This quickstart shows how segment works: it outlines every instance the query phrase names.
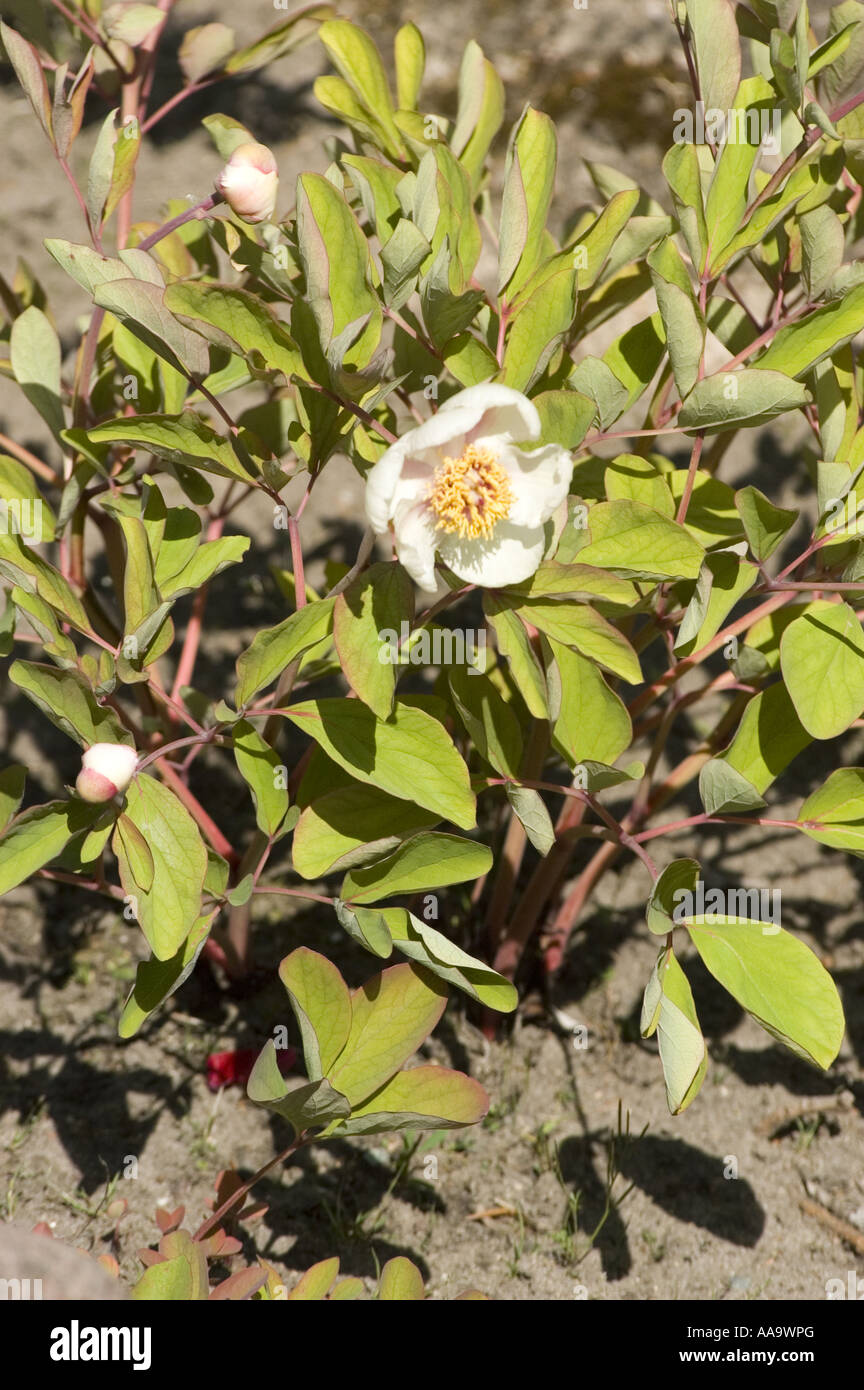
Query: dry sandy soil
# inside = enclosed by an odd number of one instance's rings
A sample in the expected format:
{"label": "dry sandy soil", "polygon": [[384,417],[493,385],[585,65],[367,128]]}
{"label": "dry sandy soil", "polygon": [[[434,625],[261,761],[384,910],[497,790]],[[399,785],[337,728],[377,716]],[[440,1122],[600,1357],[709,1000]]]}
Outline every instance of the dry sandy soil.
{"label": "dry sandy soil", "polygon": [[[437,1299],[473,1285],[498,1299],[822,1299],[827,1279],[864,1271],[863,1259],[798,1205],[806,1191],[864,1233],[864,929],[859,862],[782,833],[761,836],[741,827],[673,843],[667,856],[697,853],[716,884],[780,887],[784,922],[818,952],[837,978],[850,1026],[838,1061],[826,1076],[772,1043],[713,982],[696,959],[686,962],[713,1060],[702,1094],[682,1118],[667,1115],[655,1045],[638,1039],[638,1008],[654,951],[642,919],[644,872],[637,866],[610,874],[577,933],[553,1003],[588,1024],[588,1046],[580,1049],[542,1007],[527,1010],[505,1042],[489,1045],[455,998],[429,1054],[471,1071],[494,1098],[489,1118],[473,1131],[434,1137],[413,1153],[401,1139],[320,1145],[260,1184],[269,1209],[255,1231],[256,1248],[292,1280],[313,1261],[333,1254],[371,1286],[376,1264],[403,1252],[420,1264]],[[258,972],[242,992],[227,992],[204,967],[133,1042],[117,1045],[116,1018],[144,944],[135,927],[78,892],[41,885],[19,889],[0,904],[0,1221],[52,1222],[57,1235],[97,1253],[116,1248],[125,1277],[136,1278],[135,1250],[154,1239],[153,1208],[185,1203],[197,1225],[221,1168],[251,1172],[286,1142],[280,1129],[235,1090],[208,1091],[203,1062],[211,1051],[260,1044],[287,1012],[274,964],[301,941],[330,952],[353,982],[369,974],[369,959],[355,952],[327,912],[263,909],[258,919]],[[663,0],[593,0],[579,12],[564,0],[515,4],[501,0],[369,5],[349,1],[343,11],[362,18],[384,47],[402,18],[415,18],[427,33],[429,87],[442,110],[452,111],[456,63],[466,37],[477,36],[508,82],[511,118],[526,99],[554,114],[562,132],[558,203],[562,220],[588,193],[582,157],[618,164],[658,191],[659,157],[685,88]],[[135,200],[138,216],[155,216],[166,196],[205,196],[218,163],[198,121],[212,109],[233,113],[277,149],[285,191],[299,169],[326,167],[321,138],[333,129],[316,109],[311,84],[322,63],[314,46],[256,80],[191,101],[145,154]],[[87,304],[44,252],[41,239],[77,227],[75,207],[21,96],[4,74],[0,106],[6,149],[0,176],[0,269],[9,276],[20,252],[43,279],[66,341]],[[289,564],[285,546],[260,514],[248,516],[256,544],[243,575],[217,579],[212,602],[221,619],[204,649],[197,684],[215,692],[255,628],[280,616],[267,566]],[[32,799],[46,800],[76,774],[75,751],[4,679],[3,757],[28,763]],[[336,462],[308,515],[312,583],[326,555],[351,556],[358,542],[359,480]],[[729,478],[754,481],[770,493],[786,474],[790,501],[804,488],[797,433],[782,430],[743,442],[728,459]],[[182,26],[220,17],[250,36],[273,22],[269,6],[183,0]],[[779,784],[776,816],[786,817],[832,768],[827,753],[816,745]],[[0,382],[0,427],[35,449],[46,447],[37,418]],[[852,1105],[766,1131],[766,1117],[847,1089]],[[104,1207],[114,1183],[130,1207],[114,1248]],[[222,807],[222,824],[246,826],[242,787]],[[75,151],[82,170],[97,128],[91,125]],[[177,78],[169,62],[157,98],[169,95]],[[860,736],[843,751],[845,764],[861,761]],[[203,759],[198,786],[206,802],[209,772]],[[130,1156],[138,1160],[135,1180],[121,1177]],[[828,7],[810,5],[817,24]]]}

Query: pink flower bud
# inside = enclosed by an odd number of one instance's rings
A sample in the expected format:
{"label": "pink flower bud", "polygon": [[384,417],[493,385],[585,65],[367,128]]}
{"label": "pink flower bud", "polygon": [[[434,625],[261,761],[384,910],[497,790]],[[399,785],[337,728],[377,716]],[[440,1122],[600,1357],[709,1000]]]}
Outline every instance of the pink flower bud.
{"label": "pink flower bud", "polygon": [[275,207],[278,185],[278,173],[275,159],[268,147],[258,143],[244,143],[235,150],[219,175],[216,186],[234,213],[247,223],[259,223],[272,217]]}
{"label": "pink flower bud", "polygon": [[82,760],[82,769],[76,781],[76,791],[81,798],[91,803],[104,803],[126,790],[136,770],[138,763],[138,752],[130,746],[108,743],[98,743],[85,751]]}

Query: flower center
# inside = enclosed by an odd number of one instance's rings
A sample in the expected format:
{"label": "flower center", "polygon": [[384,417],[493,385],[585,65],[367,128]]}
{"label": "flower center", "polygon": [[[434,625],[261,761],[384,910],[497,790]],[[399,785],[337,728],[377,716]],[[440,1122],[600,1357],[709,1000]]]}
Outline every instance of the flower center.
{"label": "flower center", "polygon": [[459,458],[445,457],[435,472],[428,500],[435,515],[438,529],[457,534],[465,540],[491,536],[495,524],[508,516],[514,497],[509,477],[490,449],[470,444]]}

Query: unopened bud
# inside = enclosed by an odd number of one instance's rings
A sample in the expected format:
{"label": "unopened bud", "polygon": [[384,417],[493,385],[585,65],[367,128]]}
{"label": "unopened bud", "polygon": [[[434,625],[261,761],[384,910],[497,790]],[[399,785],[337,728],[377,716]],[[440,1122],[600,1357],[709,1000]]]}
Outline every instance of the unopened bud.
{"label": "unopened bud", "polygon": [[86,801],[94,803],[106,802],[126,790],[137,768],[138,756],[136,749],[126,745],[99,742],[84,752],[82,763],[82,769],[76,781],[76,790],[79,796]]}
{"label": "unopened bud", "polygon": [[261,144],[251,142],[240,145],[233,153],[217,179],[217,187],[234,213],[245,222],[256,224],[271,218],[275,208],[278,186],[278,173],[275,159],[269,148]]}

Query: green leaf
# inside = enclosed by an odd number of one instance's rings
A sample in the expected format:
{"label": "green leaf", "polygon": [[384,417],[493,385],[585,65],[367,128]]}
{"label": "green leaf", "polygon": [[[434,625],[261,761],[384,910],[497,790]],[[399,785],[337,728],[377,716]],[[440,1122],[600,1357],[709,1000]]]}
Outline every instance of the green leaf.
{"label": "green leaf", "polygon": [[591,506],[589,513],[590,542],[578,552],[580,563],[614,571],[621,575],[638,579],[696,578],[702,562],[703,549],[683,527],[643,504],[627,500],[601,503]]}
{"label": "green leaf", "polygon": [[337,918],[350,937],[363,947],[380,958],[389,958],[392,954],[393,944],[391,936],[383,915],[377,910],[362,907],[354,904],[348,905],[337,898],[334,903]]}
{"label": "green leaf", "polygon": [[[89,164],[86,194],[86,203],[88,216],[92,225],[98,229],[102,225],[105,205],[111,185],[114,166],[114,150],[117,137],[116,120],[118,112],[116,107],[104,118],[94,144]],[[81,273],[74,264],[80,252],[84,253],[82,260],[98,265],[97,257],[103,259],[98,252],[88,247],[77,247],[67,242],[51,240],[45,243],[49,251],[71,275],[82,283]],[[85,287],[91,291],[102,278],[97,274]],[[129,269],[124,267],[122,271],[117,271],[117,278],[126,278]],[[118,267],[124,264],[118,260],[113,263]]]}
{"label": "green leaf", "polygon": [[778,332],[769,346],[756,361],[759,370],[770,370],[791,377],[799,377],[854,337],[864,328],[864,285],[852,290],[839,301],[825,305]]}
{"label": "green leaf", "polygon": [[725,112],[733,107],[741,73],[741,53],[734,6],[727,0],[687,0],[687,21],[693,40],[702,99],[707,109],[716,108]]}
{"label": "green leaf", "polygon": [[165,19],[165,11],[154,5],[141,3],[125,4],[116,3],[109,6],[104,12],[102,20],[107,36],[111,39],[122,41],[132,47],[139,45],[157,26],[161,26]]}
{"label": "green leaf", "polygon": [[0,830],[5,829],[11,819],[17,812],[24,794],[27,769],[21,765],[13,764],[0,771]]}
{"label": "green leaf", "polygon": [[143,892],[151,892],[155,871],[154,861],[145,836],[125,813],[121,813],[116,820],[115,832],[134,881]]}
{"label": "green leaf", "polygon": [[505,99],[503,84],[492,63],[485,56],[476,40],[468,39],[460,66],[458,107],[456,121],[450,137],[451,148],[467,172],[473,184],[477,186],[483,171],[487,153],[504,119]]}
{"label": "green leaf", "polygon": [[613,247],[627,226],[633,212],[640,200],[640,191],[634,187],[620,190],[613,194],[606,206],[587,230],[580,233],[572,244],[565,248],[579,272],[579,290],[583,293],[590,289],[602,276]]}
{"label": "green leaf", "polygon": [[214,910],[198,919],[184,942],[173,957],[164,962],[152,955],[149,960],[138,962],[135,982],[125,1002],[118,1026],[118,1034],[123,1040],[135,1036],[149,1016],[158,1008],[181,986],[192,973],[209,934],[216,912]]}
{"label": "green leaf", "polygon": [[430,243],[417,226],[407,218],[401,218],[381,249],[384,298],[389,308],[397,310],[409,299],[415,288],[417,276],[423,263],[431,252]]}
{"label": "green leaf", "polygon": [[[626,395],[620,413],[634,404],[640,399],[656,373],[666,351],[666,343],[659,312],[643,320],[624,332],[605,352],[603,362],[612,372],[614,376],[625,387]],[[575,379],[575,372],[570,380]]]}
{"label": "green leaf", "polygon": [[118,861],[124,892],[135,901],[135,914],[154,955],[165,962],[175,955],[199,918],[204,880],[207,869],[207,854],[197,826],[188,811],[168,788],[151,777],[143,775],[134,778],[126,794],[125,814],[145,840],[150,852],[153,868],[152,883],[148,889],[136,881],[134,864],[127,855],[124,843],[116,833],[112,845]]}
{"label": "green leaf", "polygon": [[473,668],[453,667],[448,673],[448,680],[454,703],[464,726],[477,750],[496,771],[506,776],[518,776],[523,748],[522,731],[516,714],[487,676]]}
{"label": "green leaf", "polygon": [[17,518],[22,536],[50,543],[55,539],[55,521],[50,508],[39,492],[32,475],[26,467],[7,455],[0,454],[0,502],[6,503],[5,512],[8,527]]}
{"label": "green leaf", "polygon": [[555,559],[542,562],[532,576],[520,583],[509,586],[504,592],[508,594],[519,594],[531,599],[540,599],[552,597],[567,597],[585,602],[601,601],[624,608],[633,608],[639,602],[639,593],[632,582],[620,578],[606,570],[578,563],[561,563]]}
{"label": "green leaf", "polygon": [[660,953],[645,993],[642,1017],[642,1035],[648,1036],[657,1031],[669,1110],[673,1114],[680,1114],[692,1102],[701,1087],[707,1067],[707,1054],[688,980],[671,950],[665,950]]}
{"label": "green leaf", "polygon": [[[317,1263],[309,1268],[287,1296],[287,1300],[310,1301],[322,1301],[328,1296],[338,1274],[340,1262],[337,1256]],[[349,1282],[344,1279],[341,1283]]]}
{"label": "green leaf", "polygon": [[49,238],[44,243],[47,250],[63,269],[91,295],[99,285],[112,280],[125,280],[132,276],[161,288],[163,284],[163,278],[156,262],[149,254],[137,248],[124,250],[118,258],[106,257],[85,244],[73,243],[65,240]]}
{"label": "green leaf", "polygon": [[350,1100],[353,1111],[389,1081],[426,1038],[438,1022],[446,1005],[447,991],[429,972],[409,964],[401,964],[386,969],[351,994],[351,1029],[343,1050],[328,1073],[330,1083]]}
{"label": "green leaf", "polygon": [[[736,508],[734,491],[729,485],[716,479],[704,470],[697,470],[684,525],[689,534],[701,545],[710,548],[723,541],[728,544],[744,541],[744,527]],[[676,506],[680,504],[686,485],[688,470],[682,467],[665,474]]]}
{"label": "green leaf", "polygon": [[758,159],[763,133],[771,122],[779,120],[776,92],[764,76],[758,75],[741,81],[731,106],[721,108],[725,121],[725,132],[711,177],[705,205],[706,230],[712,257],[715,261],[738,230],[748,205],[753,171]]}
{"label": "green leaf", "polygon": [[707,429],[718,431],[763,423],[787,411],[803,407],[810,399],[809,391],[782,371],[763,369],[760,361],[760,368],[737,369],[733,372],[719,372],[697,383],[686,399],[677,418],[678,425],[684,428]]}
{"label": "green leaf", "polygon": [[693,266],[700,274],[704,268],[708,242],[699,158],[696,146],[691,142],[686,140],[673,143],[663,160],[662,169],[673,196],[674,206]]}
{"label": "green leaf", "polygon": [[[124,443],[149,452],[175,465],[185,465],[221,476],[237,478],[246,483],[252,481],[250,473],[240,462],[231,444],[203,421],[190,412],[174,416],[154,414],[120,418],[104,422],[81,432],[84,439],[95,446],[106,443]],[[66,436],[72,444],[76,443],[75,431],[67,431]]]}
{"label": "green leaf", "polygon": [[654,885],[646,907],[646,920],[650,931],[654,934],[664,936],[675,929],[678,924],[672,915],[677,904],[675,894],[682,890],[694,892],[701,873],[699,862],[691,858],[676,859],[664,868]]}
{"label": "green leaf", "polygon": [[480,1083],[460,1072],[442,1066],[422,1065],[399,1073],[372,1096],[353,1106],[350,1118],[337,1126],[335,1134],[363,1134],[458,1127],[478,1123],[489,1110],[489,1098]]}
{"label": "green leaf", "polygon": [[36,305],[31,305],[13,321],[9,341],[9,350],[12,372],[26,397],[48,425],[54,435],[59,436],[65,425],[62,401],[61,366],[61,346],[56,330],[46,315]]}
{"label": "green leaf", "polygon": [[508,1013],[517,1008],[518,994],[513,984],[481,961],[469,955],[444,934],[405,909],[392,907],[381,909],[381,914],[398,949],[410,959],[423,966],[448,983],[460,989],[489,1008]]}
{"label": "green leaf", "polygon": [[86,611],[77,595],[70,585],[57,570],[24,543],[22,536],[9,532],[0,532],[0,576],[32,593],[37,593],[40,598],[79,631],[90,633],[90,624]]}
{"label": "green leaf", "polygon": [[[831,33],[824,42],[811,52],[808,68],[808,76],[811,80],[824,68],[834,63],[845,53],[853,39],[858,37],[860,18],[854,20],[835,31],[838,18],[842,26],[842,15],[847,6],[841,3],[832,10]],[[853,4],[852,9],[853,14],[857,9],[857,5]]]}
{"label": "green leaf", "polygon": [[416,108],[425,66],[425,45],[421,32],[414,23],[403,24],[397,31],[394,40],[394,53],[397,81],[398,106],[404,110],[412,110]]}
{"label": "green leaf", "polygon": [[[185,1302],[207,1297],[203,1292],[196,1293],[192,1264],[184,1254],[162,1261],[146,1269],[131,1291],[131,1297],[138,1301],[172,1301]],[[199,1244],[200,1259],[204,1261],[204,1284],[207,1285],[206,1270],[206,1258]]]}
{"label": "green leaf", "polygon": [[557,141],[554,124],[548,116],[527,106],[514,129],[507,154],[500,226],[498,292],[499,296],[507,289],[510,301],[538,266],[554,184],[557,155]]}
{"label": "green leaf", "polygon": [[802,830],[813,839],[834,848],[845,849],[859,857],[864,857],[864,768],[840,768],[832,772],[824,784],[808,797],[800,808],[798,820]]}
{"label": "green leaf", "polygon": [[628,640],[606,619],[595,610],[586,605],[563,601],[528,600],[520,605],[518,610],[522,619],[558,642],[571,648],[632,684],[638,684],[643,680],[638,658]]}
{"label": "green leaf", "polygon": [[241,720],[234,724],[231,731],[234,755],[238,769],[249,787],[254,801],[258,828],[267,836],[275,836],[289,809],[289,795],[282,781],[284,769],[277,753],[247,720]]}
{"label": "green leaf", "polygon": [[0,34],[5,52],[26,95],[42,127],[49,139],[53,139],[51,105],[46,81],[37,49],[29,43],[14,29],[0,21]]}
{"label": "green leaf", "polygon": [[409,576],[399,563],[375,563],[336,598],[333,614],[333,637],[340,664],[350,686],[380,719],[386,719],[392,712],[396,680],[396,665],[388,659],[391,649],[386,642],[386,635],[391,634],[394,642],[398,639],[403,623],[410,624],[414,613],[414,589]]}
{"label": "green leaf", "polygon": [[648,506],[670,518],[674,518],[675,506],[669,486],[661,469],[652,460],[629,454],[618,455],[606,466],[604,476],[607,501],[632,500]]}
{"label": "green leaf", "polygon": [[553,741],[572,768],[586,760],[611,765],[630,744],[632,737],[631,721],[624,702],[609,689],[603,676],[592,661],[552,640],[551,649],[560,672],[562,693],[560,713],[553,726]]}
{"label": "green leaf", "polygon": [[756,487],[748,486],[738,490],[735,495],[736,506],[741,517],[752,553],[760,563],[769,558],[781,541],[798,519],[799,511],[775,507]]}
{"label": "green leaf", "polygon": [[[411,215],[431,244],[436,259],[424,280],[422,301],[424,315],[430,329],[425,281],[432,279],[445,300],[457,296],[458,302],[469,307],[461,322],[453,319],[451,334],[460,331],[470,322],[474,310],[483,301],[480,292],[466,293],[481,250],[482,239],[473,204],[473,190],[466,170],[445,144],[439,142],[427,150],[420,162],[410,208]],[[458,307],[445,302],[440,311],[443,320],[445,312],[452,318]],[[443,325],[439,336],[443,343]]]}
{"label": "green leaf", "polygon": [[178,60],[187,84],[193,84],[214,71],[219,71],[233,51],[236,37],[233,29],[219,22],[212,22],[186,30],[178,51]]}
{"label": "green leaf", "polygon": [[537,444],[558,443],[569,449],[577,449],[584,439],[596,413],[595,402],[575,389],[543,391],[531,398],[541,418],[541,434]]}
{"label": "green leaf", "polygon": [[525,392],[541,377],[572,326],[577,299],[577,274],[572,268],[566,267],[540,285],[520,308],[509,330],[503,364],[503,382],[515,389]]}
{"label": "green leaf", "polygon": [[306,299],[316,320],[322,352],[330,358],[332,349],[338,356],[335,366],[360,367],[367,365],[380,340],[382,317],[380,304],[370,285],[371,264],[368,245],[343,195],[324,176],[306,173],[297,180],[297,232],[300,255],[306,279]]}
{"label": "green leaf", "polygon": [[[161,590],[163,598],[173,600],[185,593],[197,591],[225,568],[237,563],[244,557],[250,546],[250,539],[245,536],[230,536],[203,543],[196,551],[187,564],[173,574],[163,585]],[[156,572],[158,580],[159,567],[157,562]]]}
{"label": "green leaf", "polygon": [[390,851],[402,840],[435,823],[436,814],[389,795],[372,786],[353,783],[322,795],[304,809],[296,826],[292,843],[292,861],[296,872],[306,879],[319,879],[329,872],[364,863]]}
{"label": "green leaf", "polygon": [[448,371],[464,387],[481,384],[497,373],[498,369],[497,361],[489,348],[467,332],[455,335],[441,350]]}
{"label": "green leaf", "polygon": [[[58,616],[37,596],[15,585],[11,590],[3,622],[4,634],[10,631],[16,611],[21,615],[41,640],[46,654],[51,655],[63,669],[70,669],[77,664],[78,658],[74,642],[61,630]],[[11,642],[4,654],[8,654]]]}
{"label": "green leaf", "polygon": [[775,925],[715,915],[692,919],[687,925],[694,944],[709,972],[764,1029],[800,1056],[827,1070],[839,1051],[846,1025],[835,984],[814,953],[800,940]]}
{"label": "green leaf", "polygon": [[126,562],[123,577],[124,632],[128,636],[137,633],[143,623],[160,607],[160,597],[156,585],[147,529],[140,517],[117,511],[115,516],[123,536]]}
{"label": "green leaf", "polygon": [[375,902],[388,897],[434,889],[479,878],[492,868],[492,854],[488,847],[464,838],[440,833],[417,834],[385,858],[367,867],[353,869],[346,875],[340,896],[351,904]]}
{"label": "green leaf", "polygon": [[382,1300],[413,1301],[422,1301],[425,1297],[425,1288],[422,1276],[418,1268],[411,1261],[404,1257],[396,1257],[387,1261],[382,1270],[379,1283],[378,1298]]}
{"label": "green leaf", "polygon": [[350,1033],[352,1020],[352,1005],[351,996],[337,968],[323,956],[301,946],[284,958],[279,967],[279,976],[287,992],[301,1032],[306,1068],[311,1080],[317,1081],[330,1072],[344,1049]]}
{"label": "green leaf", "polygon": [[348,84],[361,104],[371,115],[385,136],[385,152],[403,160],[406,152],[399,131],[395,123],[393,103],[380,55],[372,40],[363,30],[346,20],[335,19],[322,24],[319,30],[319,36],[331,60],[344,81]]}
{"label": "green leaf", "polygon": [[497,643],[500,653],[507,658],[512,679],[531,716],[544,720],[549,718],[549,698],[545,674],[530,642],[526,628],[512,607],[512,600],[505,603],[504,599],[487,591],[483,599],[484,613],[495,631]]}
{"label": "green leaf", "polygon": [[9,677],[47,716],[60,729],[85,747],[101,742],[134,745],[133,737],[121,723],[112,710],[99,705],[93,692],[85,679],[79,672],[18,660],[9,669]]}
{"label": "green leaf", "polygon": [[507,783],[505,791],[509,802],[522,825],[530,842],[541,855],[546,856],[555,843],[555,831],[547,808],[538,791],[511,783]]}
{"label": "green leaf", "polygon": [[752,587],[759,576],[758,567],[747,562],[731,551],[716,551],[706,555],[693,597],[687,609],[675,642],[675,652],[684,656],[702,648],[714,637],[735,605]]}
{"label": "green leaf", "polygon": [[112,313],[124,323],[132,333],[176,369],[188,374],[200,381],[209,374],[209,350],[199,335],[186,329],[164,306],[164,289],[149,282],[128,278],[103,281],[94,288],[93,296],[96,304]]}
{"label": "green leaf", "polygon": [[113,146],[110,178],[104,208],[100,210],[95,219],[97,223],[101,220],[107,221],[134,183],[136,165],[141,143],[141,128],[136,118],[132,118],[125,121],[118,132]]}
{"label": "green leaf", "polygon": [[269,305],[248,291],[231,286],[195,281],[177,281],[165,289],[164,302],[169,311],[185,324],[216,344],[243,353],[253,366],[279,371],[289,383],[294,374],[304,375],[302,355],[287,329],[277,318]]}
{"label": "green leaf", "polygon": [[845,244],[844,227],[838,216],[830,206],[824,204],[800,216],[799,225],[801,238],[802,272],[808,297],[811,302],[821,296],[843,263]]}
{"label": "green leaf", "polygon": [[332,4],[310,4],[301,7],[250,44],[236,51],[225,64],[224,70],[231,74],[254,72],[299,48],[315,37],[319,21],[332,14],[333,8]]}
{"label": "green leaf", "polygon": [[476,820],[475,798],[471,792],[467,768],[440,722],[425,712],[397,700],[392,716],[386,721],[378,720],[370,709],[356,699],[324,698],[291,706],[287,715],[300,729],[314,739],[335,762],[356,778],[402,799],[411,800],[467,830],[473,827]]}
{"label": "green leaf", "polygon": [[[708,814],[747,808],[746,799],[750,795],[749,808],[762,805],[762,795],[780,773],[808,745],[811,736],[799,719],[786,686],[781,682],[776,682],[749,700],[732,742],[720,758],[706,763],[700,776],[700,794]],[[725,775],[726,779],[722,786],[711,780]],[[705,796],[709,783],[715,788],[711,796]],[[721,793],[729,796],[729,800],[718,799]]]}
{"label": "green leaf", "polygon": [[19,885],[60,854],[72,836],[89,827],[103,811],[104,807],[89,805],[76,798],[71,800],[57,801],[28,809],[10,822],[0,837],[0,896]]}
{"label": "green leaf", "polygon": [[350,1106],[346,1098],[332,1087],[325,1077],[308,1082],[287,1080],[281,1075],[274,1040],[270,1039],[265,1045],[255,1062],[247,1084],[247,1094],[253,1102],[274,1111],[290,1123],[298,1135],[311,1126],[325,1125],[350,1113]]}
{"label": "green leaf", "polygon": [[584,398],[593,401],[600,428],[606,430],[624,413],[628,405],[628,390],[607,364],[598,358],[587,354],[570,375],[569,381]]}
{"label": "green leaf", "polygon": [[698,379],[705,341],[705,327],[695,301],[684,262],[672,238],[667,238],[652,251],[647,259],[662,320],[669,354],[677,389],[682,398],[688,394]]}
{"label": "green leaf", "polygon": [[784,632],[781,641],[781,668],[790,696],[803,726],[812,737],[819,739],[831,738],[845,731],[864,710],[864,637],[859,619],[848,604],[842,602],[825,611],[800,615]]}
{"label": "green leaf", "polygon": [[274,681],[289,664],[328,635],[332,626],[335,599],[325,599],[309,603],[272,628],[259,630],[249,648],[237,658],[236,667],[238,681],[235,697],[236,706],[242,709],[250,703],[253,696]]}
{"label": "green leaf", "polygon": [[248,129],[235,119],[222,113],[214,113],[203,118],[201,123],[205,126],[221,158],[227,162],[236,149],[243,144],[255,142],[255,137]]}

